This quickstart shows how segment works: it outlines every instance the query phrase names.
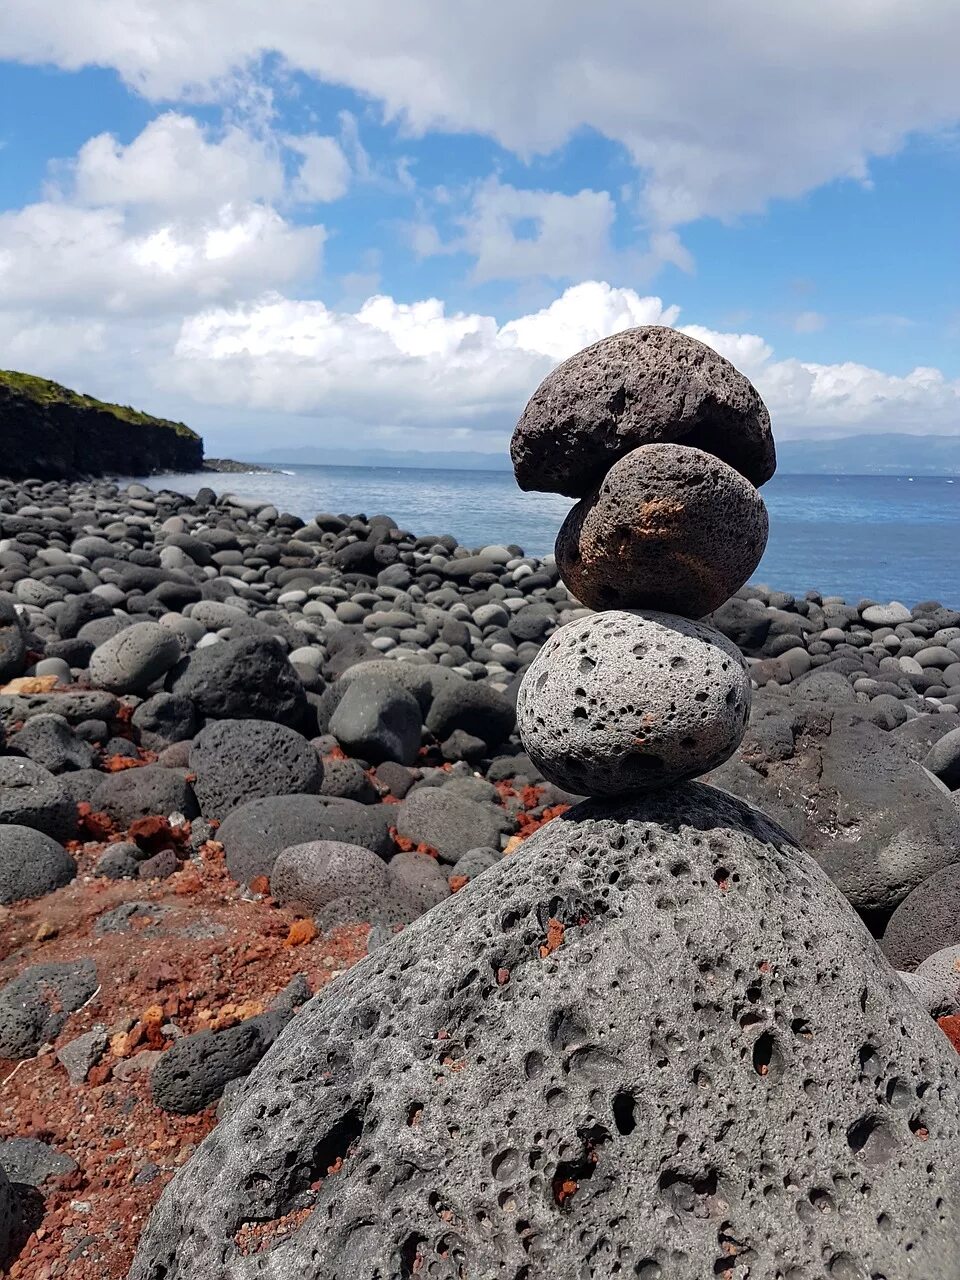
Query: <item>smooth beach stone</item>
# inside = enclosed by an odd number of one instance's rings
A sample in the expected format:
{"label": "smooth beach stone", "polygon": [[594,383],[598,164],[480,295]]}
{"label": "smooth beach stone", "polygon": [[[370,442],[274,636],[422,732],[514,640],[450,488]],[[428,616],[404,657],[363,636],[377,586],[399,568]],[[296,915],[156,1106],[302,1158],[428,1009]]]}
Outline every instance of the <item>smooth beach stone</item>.
{"label": "smooth beach stone", "polygon": [[0,904],[38,897],[70,882],[76,874],[76,862],[56,840],[30,827],[15,825],[0,824]]}
{"label": "smooth beach stone", "polygon": [[90,679],[96,685],[115,693],[143,692],[164,675],[181,659],[182,653],[179,642],[171,631],[154,622],[142,622],[126,627],[97,647],[90,660]]}
{"label": "smooth beach stone", "polygon": [[372,851],[362,846],[340,842],[319,840],[285,848],[278,854],[269,878],[271,896],[281,905],[292,904],[312,913],[341,897],[354,895],[367,900],[373,906],[390,893],[390,880],[385,861]]}
{"label": "smooth beach stone", "polygon": [[[522,846],[324,988],[292,1021],[231,1108],[164,1190],[141,1237],[129,1280],[371,1280],[375,1277],[492,1280],[701,1280],[713,1276],[759,1280],[953,1280],[959,1273],[960,1056],[883,958],[851,909],[810,858],[757,810],[696,782],[617,803],[589,802],[545,826]],[[266,1251],[249,1253],[236,1245],[243,1224],[281,1222]]]}
{"label": "smooth beach stone", "polygon": [[701,448],[725,460],[756,486],[771,478],[777,464],[767,408],[751,383],[712,348],[676,330],[657,325],[625,330],[585,348],[550,372],[530,399],[512,436],[510,451],[520,489],[556,492],[579,498],[586,494],[619,458],[644,444],[675,442]]}
{"label": "smooth beach stone", "polygon": [[644,445],[617,461],[596,488],[573,507],[565,519],[556,540],[556,561],[562,580],[577,599],[592,609],[627,608],[664,610],[698,618],[717,608],[745,583],[759,562],[767,542],[768,520],[765,504],[754,486],[731,466],[703,450],[676,444]]}
{"label": "smooth beach stone", "polygon": [[523,678],[517,701],[518,728],[525,750],[547,780],[575,794],[608,795],[665,786],[706,772],[730,757],[743,737],[751,702],[751,683],[741,652],[714,627],[665,612],[617,610],[591,615],[560,629],[545,644]]}

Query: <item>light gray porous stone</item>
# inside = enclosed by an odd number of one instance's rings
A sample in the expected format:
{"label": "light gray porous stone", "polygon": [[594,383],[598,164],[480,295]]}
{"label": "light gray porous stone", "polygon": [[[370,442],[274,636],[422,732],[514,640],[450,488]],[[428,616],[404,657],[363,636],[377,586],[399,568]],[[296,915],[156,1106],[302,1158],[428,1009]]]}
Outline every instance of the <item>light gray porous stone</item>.
{"label": "light gray porous stone", "polygon": [[299,733],[283,725],[261,720],[223,720],[211,722],[194,740],[189,755],[190,770],[197,776],[193,786],[203,815],[222,819],[234,809],[255,798],[294,794],[319,794],[322,782],[323,766],[319,756],[308,740]]}
{"label": "light gray porous stone", "polygon": [[764,554],[768,531],[768,515],[761,495],[739,472],[708,452],[676,444],[658,444],[639,447],[616,462],[597,487],[572,508],[560,528],[555,548],[558,571],[572,594],[591,609],[634,608],[666,610],[697,619],[717,608],[746,582]]}
{"label": "light gray porous stone", "polygon": [[660,326],[640,326],[600,340],[564,361],[546,377],[529,401],[514,432],[510,448],[517,482],[522,490],[554,491],[579,498],[589,491],[618,459],[641,445],[669,442],[700,448],[723,459],[757,486],[767,481],[775,471],[776,459],[768,412],[754,386],[715,350],[673,329]]}
{"label": "light gray porous stone", "polygon": [[712,626],[662,612],[611,610],[566,624],[547,641],[523,678],[517,701],[518,726],[524,747],[545,778],[573,794],[608,795],[663,786],[704,773],[729,757],[742,739],[750,708],[751,686],[743,658],[735,646]]}
{"label": "light gray porous stone", "polygon": [[384,860],[369,849],[336,841],[315,841],[284,848],[278,855],[269,878],[271,895],[278,903],[297,905],[312,913],[338,898],[348,896],[364,899],[373,907],[390,891],[390,879]]}
{"label": "light gray porous stone", "polygon": [[[254,1072],[237,1103],[165,1190],[142,1236],[129,1280],[366,1280],[418,1276],[447,1280],[605,1280],[613,1276],[698,1280],[711,1275],[790,1280],[883,1276],[887,1280],[954,1280],[960,1269],[956,1168],[960,1153],[960,1058],[889,967],[857,918],[813,861],[757,811],[700,783],[618,802],[588,802],[544,828],[503,861],[346,973],[306,1006]],[[234,1237],[243,1223],[271,1223],[298,1209],[313,1209],[257,1253],[242,1252]]]}
{"label": "light gray porous stone", "polygon": [[182,657],[179,641],[169,630],[152,621],[133,624],[95,648],[90,660],[90,679],[96,685],[115,693],[142,692],[168,672]]}

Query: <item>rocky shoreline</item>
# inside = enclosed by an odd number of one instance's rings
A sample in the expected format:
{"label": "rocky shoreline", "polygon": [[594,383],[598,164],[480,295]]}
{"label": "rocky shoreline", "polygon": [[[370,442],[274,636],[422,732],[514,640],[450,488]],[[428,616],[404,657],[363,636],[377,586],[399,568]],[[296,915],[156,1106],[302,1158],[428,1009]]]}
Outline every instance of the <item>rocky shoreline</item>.
{"label": "rocky shoreline", "polygon": [[[10,1276],[123,1276],[151,1204],[306,999],[337,974],[506,858],[538,830],[538,850],[580,795],[547,781],[520,744],[515,718],[520,681],[561,626],[591,617],[561,582],[554,560],[525,556],[519,546],[460,547],[451,535],[405,531],[386,516],[319,514],[310,521],[206,489],[193,498],[136,485],[0,480],[0,904],[0,1168],[0,1234],[9,1233]],[[866,923],[918,998],[960,1048],[960,607],[789,594],[749,585],[705,619],[743,652],[754,695],[750,723],[738,752],[706,779],[761,809],[811,854]],[[542,949],[555,946],[547,913]],[[255,1223],[243,1248],[259,1249]]]}

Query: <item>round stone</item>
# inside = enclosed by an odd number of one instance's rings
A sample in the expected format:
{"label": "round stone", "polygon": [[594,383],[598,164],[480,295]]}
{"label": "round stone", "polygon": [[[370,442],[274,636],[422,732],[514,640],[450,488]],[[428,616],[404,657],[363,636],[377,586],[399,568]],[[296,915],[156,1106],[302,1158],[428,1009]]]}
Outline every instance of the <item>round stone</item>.
{"label": "round stone", "polygon": [[178,639],[167,629],[152,621],[129,625],[97,647],[90,660],[90,676],[94,685],[118,693],[143,692],[155,681],[162,677],[182,657]]}
{"label": "round stone", "polygon": [[256,798],[297,794],[319,794],[323,778],[322,762],[310,742],[294,730],[283,725],[261,720],[223,720],[211,722],[194,740],[189,755],[190,770],[196,775],[194,788],[203,815],[223,819],[235,809]]}
{"label": "round stone", "polygon": [[525,675],[518,695],[517,712],[520,737],[530,758],[548,780],[575,794],[612,795],[661,787],[710,771],[729,757],[741,741],[749,715],[751,692],[749,675],[739,650],[713,627],[665,612],[617,610],[594,614],[564,626],[547,641]]}
{"label": "round stone", "polygon": [[551,371],[529,401],[512,436],[511,453],[518,485],[525,490],[553,491],[579,498],[588,492],[619,458],[645,443],[678,442],[704,449],[726,461],[757,486],[767,481],[775,472],[776,458],[768,411],[751,383],[711,347],[675,330],[658,325],[628,329],[587,347]]}
{"label": "round stone", "polygon": [[293,904],[312,913],[344,895],[362,895],[372,906],[390,893],[390,880],[384,860],[372,851],[361,846],[341,842],[320,840],[288,847],[279,853],[270,876],[270,893],[280,904]]}
{"label": "round stone", "polygon": [[754,486],[732,467],[704,450],[676,444],[643,445],[616,462],[598,486],[570,510],[556,540],[556,560],[562,579],[576,598],[592,609],[633,608],[666,610],[698,618],[718,607],[746,582],[761,559],[767,540],[768,520],[765,504]]}

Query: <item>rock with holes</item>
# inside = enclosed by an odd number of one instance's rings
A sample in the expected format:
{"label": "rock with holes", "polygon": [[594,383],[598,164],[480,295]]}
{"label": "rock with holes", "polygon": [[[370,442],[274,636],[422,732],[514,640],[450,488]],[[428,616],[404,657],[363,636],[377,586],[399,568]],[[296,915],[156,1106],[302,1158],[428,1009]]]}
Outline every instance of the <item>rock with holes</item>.
{"label": "rock with holes", "polygon": [[528,755],[548,780],[575,794],[610,795],[668,785],[704,773],[727,759],[740,743],[749,714],[751,686],[744,662],[735,646],[711,626],[666,613],[612,610],[580,619],[563,627],[547,641],[525,675],[517,702],[518,728]]}
{"label": "rock with holes", "polygon": [[551,372],[530,399],[513,434],[510,450],[518,485],[525,490],[554,491],[578,498],[588,492],[617,460],[643,444],[674,442],[704,449],[727,462],[756,486],[771,478],[777,465],[768,412],[752,384],[715,350],[676,330],[659,326],[644,326],[619,332],[578,352]]}
{"label": "rock with holes", "polygon": [[643,445],[616,462],[601,482],[568,512],[556,541],[557,567],[569,590],[590,609],[639,608],[665,610],[698,618],[718,607],[745,583],[759,562],[767,541],[768,521],[765,504],[754,486],[729,465],[702,450],[674,444]]}
{"label": "rock with holes", "polygon": [[194,789],[203,815],[221,819],[241,805],[255,798],[294,794],[319,794],[323,778],[323,765],[313,746],[298,732],[283,725],[261,720],[240,719],[213,721],[195,738],[190,750],[189,765],[196,778]]}
{"label": "rock with holes", "polygon": [[[716,1274],[806,1280],[848,1276],[952,1280],[960,1271],[958,1161],[960,1157],[960,1056],[907,991],[829,880],[786,834],[749,806],[701,784],[691,783],[618,802],[588,802],[539,831],[524,846],[335,981],[305,1008],[257,1068],[234,1107],[165,1190],[141,1240],[130,1280],[223,1279],[371,1280],[375,1277],[654,1277],[693,1280]],[[257,1252],[245,1247],[245,1224],[259,1223]]]}

